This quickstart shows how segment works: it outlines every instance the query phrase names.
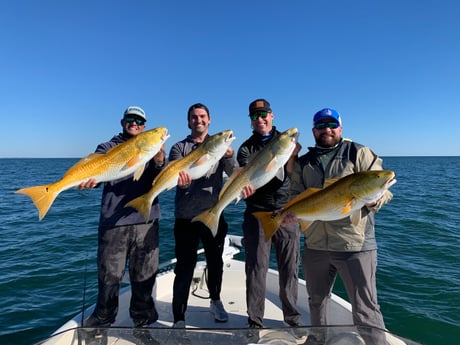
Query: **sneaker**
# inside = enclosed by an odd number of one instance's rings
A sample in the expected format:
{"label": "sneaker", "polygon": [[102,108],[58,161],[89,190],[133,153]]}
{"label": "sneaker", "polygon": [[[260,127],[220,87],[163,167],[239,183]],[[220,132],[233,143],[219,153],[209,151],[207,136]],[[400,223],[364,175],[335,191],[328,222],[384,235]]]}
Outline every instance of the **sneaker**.
{"label": "sneaker", "polygon": [[248,321],[248,326],[247,339],[248,343],[257,343],[259,340],[259,332],[262,328],[262,326],[251,320]]}
{"label": "sneaker", "polygon": [[228,315],[224,308],[223,304],[222,304],[221,300],[212,301],[211,299],[210,305],[210,309],[211,315],[212,313],[214,317],[217,322],[227,322],[228,320]]}
{"label": "sneaker", "polygon": [[180,320],[178,321],[173,324],[173,328],[185,329],[186,327],[185,321],[184,320]]}

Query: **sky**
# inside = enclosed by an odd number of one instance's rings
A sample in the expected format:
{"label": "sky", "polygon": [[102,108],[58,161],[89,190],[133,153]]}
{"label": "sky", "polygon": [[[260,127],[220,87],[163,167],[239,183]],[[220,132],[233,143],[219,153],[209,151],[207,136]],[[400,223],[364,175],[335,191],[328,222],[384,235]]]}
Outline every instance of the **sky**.
{"label": "sky", "polygon": [[264,98],[271,102],[277,128],[282,131],[295,126],[300,132],[301,154],[314,144],[311,128],[313,113],[325,107],[335,108],[343,117],[343,136],[372,148],[379,156],[459,156],[460,98],[460,2],[437,0],[337,0],[321,1],[299,0],[194,0],[105,1],[89,0],[0,0],[0,113],[3,130],[0,140],[0,158],[19,157],[82,157],[94,151],[97,145],[108,140],[121,131],[120,119],[128,105],[141,106],[148,115],[147,128],[166,126],[171,136],[166,143],[166,150],[189,134],[186,118],[187,107],[198,102],[206,104],[211,112],[210,134],[231,128],[237,138],[231,146],[236,150],[252,133],[247,107],[253,99]]}

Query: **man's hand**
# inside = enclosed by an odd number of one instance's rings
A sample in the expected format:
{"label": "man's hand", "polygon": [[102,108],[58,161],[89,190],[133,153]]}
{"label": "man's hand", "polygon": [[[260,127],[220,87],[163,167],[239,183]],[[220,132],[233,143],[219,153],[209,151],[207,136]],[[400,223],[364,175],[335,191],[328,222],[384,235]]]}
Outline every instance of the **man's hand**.
{"label": "man's hand", "polygon": [[76,187],[80,190],[85,189],[91,189],[96,187],[97,185],[96,180],[93,178],[92,178],[88,180],[83,182],[79,185]]}
{"label": "man's hand", "polygon": [[242,193],[243,199],[246,199],[255,193],[255,191],[256,191],[252,185],[248,185],[243,188]]}
{"label": "man's hand", "polygon": [[179,174],[177,186],[181,188],[186,188],[190,187],[192,180],[191,175],[188,173],[184,171],[180,171]]}

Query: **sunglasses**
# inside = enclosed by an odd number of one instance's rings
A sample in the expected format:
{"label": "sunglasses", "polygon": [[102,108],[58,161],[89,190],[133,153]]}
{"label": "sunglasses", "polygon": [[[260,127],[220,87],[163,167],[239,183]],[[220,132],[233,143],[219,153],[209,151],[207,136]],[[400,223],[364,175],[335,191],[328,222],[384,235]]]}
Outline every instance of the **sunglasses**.
{"label": "sunglasses", "polygon": [[320,130],[327,128],[331,129],[335,129],[339,127],[339,124],[336,122],[318,122],[320,123],[316,123],[314,126],[315,129]]}
{"label": "sunglasses", "polygon": [[264,119],[265,118],[266,118],[269,112],[265,111],[260,111],[258,112],[254,112],[256,113],[249,114],[250,119],[253,121],[257,120],[260,117]]}
{"label": "sunglasses", "polygon": [[125,116],[124,121],[128,123],[132,123],[134,122],[138,125],[140,126],[145,124],[145,121],[137,118],[130,117],[126,117]]}

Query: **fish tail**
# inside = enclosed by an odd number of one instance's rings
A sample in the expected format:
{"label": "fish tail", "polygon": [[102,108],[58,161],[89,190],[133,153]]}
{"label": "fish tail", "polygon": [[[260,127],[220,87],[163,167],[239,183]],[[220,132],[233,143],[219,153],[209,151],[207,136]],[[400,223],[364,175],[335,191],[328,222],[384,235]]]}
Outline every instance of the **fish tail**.
{"label": "fish tail", "polygon": [[42,220],[45,216],[56,198],[60,192],[51,187],[53,185],[43,185],[41,186],[37,186],[24,188],[20,189],[15,192],[17,194],[22,194],[27,196],[31,198],[34,204],[39,212],[39,220]]}
{"label": "fish tail", "polygon": [[282,220],[280,216],[281,215],[275,214],[272,212],[255,212],[253,213],[252,213],[259,221],[264,231],[266,240],[270,239],[280,226]]}
{"label": "fish tail", "polygon": [[220,213],[216,213],[212,208],[209,209],[196,216],[192,219],[192,222],[196,222],[198,221],[202,223],[207,227],[209,228],[212,233],[213,237],[215,237],[217,233],[219,221]]}
{"label": "fish tail", "polygon": [[147,195],[148,194],[144,194],[139,197],[136,198],[127,203],[124,207],[131,207],[135,209],[142,215],[147,223],[150,217],[151,208],[151,204],[150,200]]}

